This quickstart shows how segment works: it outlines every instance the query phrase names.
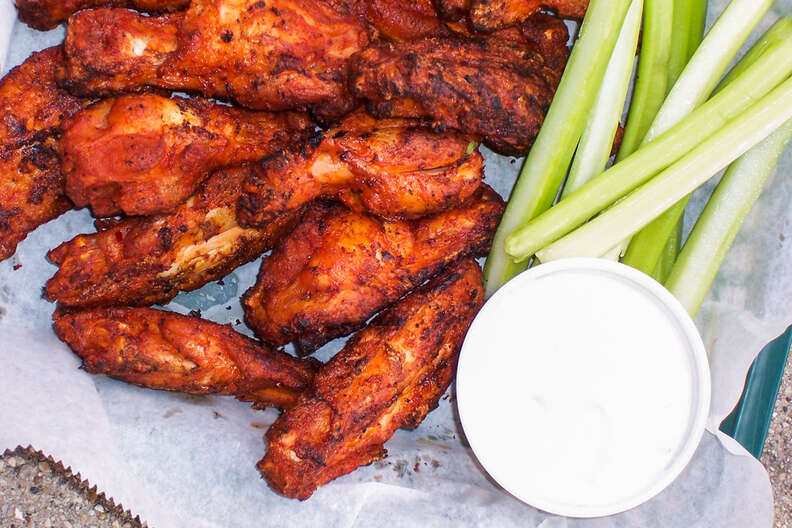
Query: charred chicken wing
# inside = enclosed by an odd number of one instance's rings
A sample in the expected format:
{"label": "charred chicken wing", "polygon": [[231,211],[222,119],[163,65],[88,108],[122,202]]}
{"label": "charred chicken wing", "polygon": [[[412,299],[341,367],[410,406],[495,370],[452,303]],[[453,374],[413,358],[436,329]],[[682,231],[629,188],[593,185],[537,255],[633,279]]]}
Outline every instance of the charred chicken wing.
{"label": "charred chicken wing", "polygon": [[483,184],[481,189],[462,206],[436,215],[410,221],[386,221],[374,216],[353,212],[338,204],[319,203],[312,206],[301,223],[263,260],[256,284],[242,297],[246,320],[261,339],[274,345],[295,342],[303,353],[311,352],[335,337],[347,335],[363,326],[367,319],[461,256],[486,254],[503,210],[503,200],[491,189]]}
{"label": "charred chicken wing", "polygon": [[197,394],[231,394],[253,402],[258,407],[273,406],[283,408],[292,406],[301,392],[308,388],[319,364],[316,360],[302,360],[291,356],[280,350],[274,350],[235,331],[230,327],[176,313],[146,308],[102,308],[71,313],[58,310],[54,316],[54,331],[83,361],[83,366],[88,372],[104,374],[139,386]]}
{"label": "charred chicken wing", "polygon": [[71,14],[83,9],[99,7],[119,7],[130,8],[150,12],[160,12],[171,11],[186,8],[190,0],[16,0],[16,6],[18,10],[20,20],[35,29],[44,31],[49,30],[66,21]]}
{"label": "charred chicken wing", "polygon": [[320,486],[338,477],[386,456],[385,443],[399,427],[415,428],[436,405],[453,377],[460,348],[469,325],[483,303],[481,273],[476,262],[467,258],[375,318],[368,327],[354,336],[340,352],[321,368],[315,378],[312,390],[302,395],[297,404],[282,415],[267,432],[268,446],[266,455],[258,466],[267,482],[277,492],[290,498],[307,499]]}
{"label": "charred chicken wing", "polygon": [[585,15],[590,0],[471,0],[469,17],[473,28],[479,31],[489,32],[524,21],[532,15],[542,10],[550,10],[565,18],[582,19]]}
{"label": "charred chicken wing", "polygon": [[84,102],[57,87],[55,80],[62,63],[62,51],[60,47],[54,47],[31,55],[24,63],[11,70],[0,82],[0,261],[14,254],[17,245],[31,230],[69,210],[73,206],[63,193],[63,180],[60,170],[58,138],[62,121],[79,110]]}
{"label": "charred chicken wing", "polygon": [[66,194],[78,206],[90,206],[96,216],[129,215],[146,215],[169,212],[190,197],[209,173],[224,166],[254,161],[280,150],[292,141],[304,138],[313,130],[313,123],[306,115],[292,112],[277,113],[245,111],[201,99],[168,98],[147,94],[104,100],[75,115],[65,127],[62,142],[62,168],[66,182]]}
{"label": "charred chicken wing", "polygon": [[323,0],[192,0],[188,11],[157,17],[145,17],[130,11],[114,9],[102,9],[79,12],[70,21],[65,43],[69,87],[77,92],[104,95],[127,91],[139,91],[147,86],[190,91],[231,100],[250,108],[268,110],[309,109],[326,118],[340,117],[356,104],[347,89],[347,58],[367,45],[372,33],[365,24],[355,17],[341,14]]}
{"label": "charred chicken wing", "polygon": [[363,210],[388,218],[414,218],[458,206],[476,191],[483,177],[483,159],[467,136],[455,131],[436,133],[417,120],[397,119],[376,120],[362,111],[348,117],[338,126],[322,133],[304,145],[294,147],[263,161],[252,170],[239,203],[239,215],[242,225],[264,226],[285,212],[294,210],[318,196],[337,197],[353,210]]}
{"label": "charred chicken wing", "polygon": [[216,172],[202,185],[198,193],[170,214],[124,219],[94,234],[80,235],[52,250],[48,256],[60,268],[47,283],[44,296],[67,307],[84,307],[126,305],[141,306],[166,303],[181,291],[196,289],[231,272],[235,268],[258,257],[292,226],[297,216],[284,215],[261,229],[247,229],[239,226],[236,217],[236,204],[247,169],[243,167]]}
{"label": "charred chicken wing", "polygon": [[491,147],[501,153],[512,155],[524,154],[533,143],[553,96],[565,63],[566,53],[566,27],[559,19],[556,24],[541,33],[542,43],[530,45],[501,38],[455,37],[404,42],[376,42],[351,60],[353,90],[357,95],[368,100],[370,109],[377,117],[430,117],[437,124],[461,130],[480,137]]}

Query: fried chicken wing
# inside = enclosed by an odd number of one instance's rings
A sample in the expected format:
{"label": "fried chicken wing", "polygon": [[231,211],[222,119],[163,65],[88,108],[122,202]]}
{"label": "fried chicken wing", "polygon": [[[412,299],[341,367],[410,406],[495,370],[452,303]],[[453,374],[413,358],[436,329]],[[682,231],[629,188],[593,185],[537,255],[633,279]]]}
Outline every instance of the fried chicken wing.
{"label": "fried chicken wing", "polygon": [[80,235],[52,250],[48,256],[60,268],[48,282],[45,289],[46,298],[67,307],[87,307],[124,305],[141,306],[166,303],[181,291],[193,290],[222,277],[237,267],[256,258],[271,247],[296,221],[298,214],[283,216],[261,229],[247,229],[239,226],[236,219],[236,204],[247,169],[243,167],[215,172],[201,187],[198,193],[170,214],[128,218],[94,234]]}
{"label": "fried chicken wing", "polygon": [[338,204],[324,203],[314,204],[297,227],[275,247],[271,255],[263,260],[256,284],[242,298],[247,321],[261,339],[274,345],[295,342],[303,353],[311,352],[332,339],[346,335],[362,327],[367,319],[405,294],[458,258],[467,255],[483,255],[488,249],[504,207],[503,200],[491,189],[482,183],[482,188],[461,207],[432,216],[410,221],[386,221],[373,216],[353,212]]}
{"label": "fried chicken wing", "polygon": [[276,350],[236,332],[228,325],[220,325],[209,321],[165,311],[146,308],[101,308],[71,313],[59,310],[53,315],[55,333],[83,360],[83,366],[88,372],[104,374],[139,386],[197,394],[227,394],[236,395],[258,407],[272,406],[286,408],[294,404],[299,394],[308,388],[320,364],[315,359],[304,360],[293,357],[280,350]]}
{"label": "fried chicken wing", "polygon": [[61,47],[53,47],[31,55],[24,63],[11,70],[0,82],[0,261],[14,254],[18,243],[23,240],[30,231],[70,209],[73,205],[63,194],[63,180],[60,170],[58,142],[61,122],[81,108],[83,101],[58,88],[55,81],[58,70],[63,67]]}
{"label": "fried chicken wing", "polygon": [[71,14],[83,9],[99,7],[114,7],[131,8],[148,12],[165,12],[186,8],[189,4],[189,0],[14,0],[18,11],[20,20],[35,29],[46,31],[54,28],[68,19]]}
{"label": "fried chicken wing", "polygon": [[268,448],[258,467],[273,490],[287,497],[305,500],[320,486],[338,477],[386,456],[385,442],[401,427],[415,428],[436,405],[452,379],[465,333],[484,300],[481,273],[476,262],[467,258],[381,314],[365,329],[354,336],[341,351],[318,371],[311,391],[302,395],[297,405],[284,412],[267,432]]}
{"label": "fried chicken wing", "polygon": [[370,110],[378,117],[430,117],[438,124],[479,136],[492,148],[503,154],[516,155],[524,154],[531,146],[538,132],[551,101],[565,64],[567,50],[565,46],[567,31],[564,22],[558,21],[541,34],[541,42],[534,45],[500,38],[463,37],[437,38],[406,42],[376,42],[351,59],[352,84],[355,94],[368,100]]}
{"label": "fried chicken wing", "polygon": [[129,11],[114,9],[99,9],[77,13],[70,21],[65,42],[68,86],[79,93],[105,95],[154,87],[192,91],[208,96],[232,100],[250,108],[268,110],[311,110],[327,119],[339,117],[356,105],[347,88],[347,58],[367,45],[373,34],[357,17],[343,15],[321,0],[193,0],[187,11],[159,17],[145,17]]}
{"label": "fried chicken wing", "polygon": [[398,0],[328,0],[336,9],[344,13],[356,16],[376,28],[382,36],[396,40],[410,40],[427,37],[447,36],[452,33],[438,16],[432,0],[418,0],[410,2],[402,2]]}
{"label": "fried chicken wing", "polygon": [[66,194],[78,206],[90,206],[96,216],[129,215],[146,215],[169,212],[190,197],[211,172],[222,167],[254,161],[280,150],[293,141],[300,141],[313,131],[313,123],[306,114],[290,112],[275,113],[246,111],[200,99],[168,98],[144,93],[100,101],[74,116],[65,126],[62,141],[62,168],[66,182]]}
{"label": "fried chicken wing", "polygon": [[470,10],[469,15],[472,27],[478,31],[489,32],[521,22],[538,12],[542,10],[550,10],[565,18],[582,19],[587,11],[589,0],[470,0]]}
{"label": "fried chicken wing", "polygon": [[468,137],[456,131],[434,132],[418,120],[396,119],[376,120],[364,112],[355,112],[336,127],[322,133],[303,145],[294,147],[264,160],[252,169],[239,202],[239,218],[242,225],[256,226],[265,225],[287,211],[295,210],[316,197],[337,197],[352,209],[371,213],[388,218],[416,218],[458,206],[474,193],[483,178],[483,159]]}

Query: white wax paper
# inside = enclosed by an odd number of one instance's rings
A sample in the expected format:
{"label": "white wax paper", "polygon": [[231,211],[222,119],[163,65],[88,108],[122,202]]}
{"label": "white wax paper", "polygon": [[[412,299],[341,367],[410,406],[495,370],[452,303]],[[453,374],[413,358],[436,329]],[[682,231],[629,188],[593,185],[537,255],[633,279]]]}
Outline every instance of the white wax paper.
{"label": "white wax paper", "polygon": [[[73,211],[37,230],[21,243],[16,255],[0,264],[0,449],[31,445],[63,462],[154,527],[352,526],[371,527],[425,526],[572,527],[769,527],[772,523],[772,496],[768,477],[762,466],[733,440],[718,432],[716,427],[737,401],[750,363],[763,346],[792,323],[787,294],[792,291],[792,212],[786,203],[792,194],[792,153],[787,151],[775,176],[738,237],[697,320],[709,352],[713,377],[713,396],[709,427],[692,462],[672,485],[649,503],[617,516],[591,520],[564,519],[539,512],[504,493],[483,473],[462,437],[452,398],[446,398],[416,431],[399,431],[387,445],[389,457],[320,488],[309,501],[300,502],[275,495],[260,478],[254,464],[265,454],[264,430],[278,416],[275,411],[257,412],[229,397],[194,397],[138,388],[79,370],[79,360],[51,332],[52,305],[41,298],[41,288],[56,268],[45,260],[45,252],[78,233],[94,231],[87,211]],[[258,260],[235,271],[222,282],[178,297],[167,308],[183,312],[198,308],[207,319],[231,323],[245,333],[238,296],[254,282]],[[0,0],[0,57],[3,74],[34,51],[58,43],[63,37],[63,28],[42,34],[15,22],[7,51],[3,48],[13,12],[10,0]],[[488,154],[486,180],[505,196],[510,188],[521,162]],[[765,30],[779,15],[792,13],[792,0],[779,1],[758,30]],[[337,340],[321,350],[318,357],[325,360],[342,345]],[[711,1],[710,23],[723,8],[725,0]],[[691,208],[699,209],[711,185],[698,192]]]}

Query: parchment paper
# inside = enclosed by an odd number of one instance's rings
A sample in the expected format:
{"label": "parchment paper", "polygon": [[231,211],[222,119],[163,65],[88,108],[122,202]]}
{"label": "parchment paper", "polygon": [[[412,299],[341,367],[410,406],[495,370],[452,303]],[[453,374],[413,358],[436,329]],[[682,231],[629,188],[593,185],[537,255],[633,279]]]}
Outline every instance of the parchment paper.
{"label": "parchment paper", "polygon": [[[717,426],[738,400],[749,364],[764,345],[792,323],[792,311],[787,306],[792,283],[792,212],[786,203],[792,192],[792,152],[787,150],[777,173],[738,238],[697,321],[711,357],[714,395],[708,429],[692,462],[671,486],[650,502],[621,515],[595,520],[566,519],[544,514],[514,499],[494,485],[476,463],[460,432],[453,403],[453,389],[416,431],[399,431],[387,445],[390,457],[326,485],[305,503],[282,498],[270,491],[253,465],[265,454],[264,430],[278,416],[275,411],[258,412],[228,397],[193,397],[137,388],[79,370],[79,361],[51,332],[52,305],[40,298],[41,287],[56,269],[44,257],[47,250],[81,232],[94,231],[87,211],[73,211],[37,230],[20,245],[16,256],[0,264],[0,449],[31,445],[62,461],[154,527],[288,526],[379,527],[417,526],[624,527],[769,527],[772,523],[772,493],[764,468],[735,442],[717,431]],[[201,309],[203,316],[245,331],[238,296],[253,283],[258,260],[235,271],[222,282],[176,298],[168,307],[179,312]],[[0,0],[0,58],[4,58],[3,73],[36,50],[61,42],[63,29],[41,34],[15,22],[7,54],[2,47],[12,0]],[[505,196],[521,163],[517,160],[487,154],[487,181]],[[779,1],[759,29],[764,30],[781,14],[792,14],[792,0]],[[328,358],[343,344],[337,340],[319,351],[320,359]],[[712,184],[695,195],[693,210],[700,208]],[[726,3],[720,0],[711,3],[710,24]]]}

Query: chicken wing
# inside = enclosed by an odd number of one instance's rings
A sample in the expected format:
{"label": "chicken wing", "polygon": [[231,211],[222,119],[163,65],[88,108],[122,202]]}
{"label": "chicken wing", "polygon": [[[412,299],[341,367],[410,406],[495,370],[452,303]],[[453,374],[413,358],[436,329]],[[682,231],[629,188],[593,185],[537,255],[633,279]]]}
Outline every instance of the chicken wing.
{"label": "chicken wing", "polygon": [[587,11],[589,0],[470,0],[470,9],[469,16],[472,27],[478,31],[489,32],[521,22],[541,10],[550,10],[565,18],[582,19]]}
{"label": "chicken wing", "polygon": [[82,107],[83,101],[58,88],[55,81],[58,71],[62,66],[62,51],[60,47],[53,47],[31,55],[24,63],[11,70],[0,82],[0,261],[14,254],[18,243],[24,239],[30,231],[70,209],[73,204],[63,195],[63,179],[60,171],[58,139],[62,120],[76,112]]}
{"label": "chicken wing", "polygon": [[68,19],[71,14],[83,9],[99,7],[118,7],[131,8],[149,12],[161,12],[172,11],[185,8],[189,5],[189,0],[15,0],[16,7],[19,13],[20,20],[35,29],[46,31],[54,28]]}
{"label": "chicken wing", "polygon": [[418,0],[410,2],[402,2],[398,0],[326,0],[339,11],[356,16],[376,28],[382,36],[396,40],[411,40],[420,38],[446,36],[452,33],[438,16],[437,12],[431,0]]}
{"label": "chicken wing", "polygon": [[181,291],[193,290],[222,277],[237,267],[256,258],[271,247],[295,222],[298,215],[284,215],[262,229],[246,229],[239,226],[236,219],[236,204],[247,169],[243,167],[216,172],[203,184],[198,193],[170,214],[125,219],[98,233],[78,236],[51,251],[48,256],[60,268],[46,284],[45,297],[68,307],[86,307],[124,305],[141,306],[166,303]]}
{"label": "chicken wing", "polygon": [[483,177],[483,158],[468,137],[456,131],[434,132],[417,120],[396,119],[376,120],[364,112],[356,112],[348,117],[338,126],[322,133],[304,145],[294,147],[264,160],[252,170],[239,203],[239,216],[241,225],[256,226],[265,225],[285,212],[295,210],[316,197],[337,197],[353,210],[365,211],[391,219],[416,218],[458,206],[476,191]]}
{"label": "chicken wing", "polygon": [[208,96],[232,100],[250,108],[268,110],[310,110],[327,119],[339,117],[356,105],[347,88],[347,58],[367,45],[373,34],[366,25],[355,17],[342,15],[322,0],[193,0],[187,11],[158,17],[146,17],[126,10],[102,9],[79,12],[70,20],[65,42],[68,86],[79,93],[105,95],[154,87],[192,91]]}
{"label": "chicken wing", "polygon": [[431,117],[437,124],[461,130],[480,137],[495,150],[503,154],[518,155],[526,153],[537,135],[565,65],[567,30],[562,21],[557,20],[540,34],[541,42],[532,46],[502,38],[455,37],[404,42],[376,42],[351,59],[352,84],[355,94],[369,101],[369,109],[378,117]]}
{"label": "chicken wing", "polygon": [[491,189],[482,183],[482,188],[461,207],[432,216],[410,221],[386,221],[376,217],[353,212],[338,204],[319,203],[312,206],[301,223],[263,260],[256,284],[242,297],[247,322],[262,340],[274,345],[295,341],[302,353],[310,353],[333,338],[346,335],[362,327],[367,319],[461,256],[486,254],[504,207],[503,200]]}
{"label": "chicken wing", "polygon": [[415,428],[436,405],[452,379],[465,333],[483,302],[482,274],[474,260],[466,259],[375,318],[369,326],[353,337],[341,351],[320,369],[309,392],[303,394],[296,405],[283,413],[267,432],[268,445],[266,456],[257,464],[263,476],[275,491],[287,497],[305,500],[320,486],[359,467],[383,458],[388,454],[383,445],[400,427]]}
{"label": "chicken wing", "polygon": [[314,126],[306,114],[290,112],[277,113],[245,111],[201,99],[166,98],[157,95],[143,94],[104,100],[75,115],[65,126],[62,141],[62,168],[65,178],[67,196],[78,206],[90,206],[96,216],[129,215],[146,215],[169,212],[190,197],[211,172],[222,167],[254,161],[280,150],[293,141],[300,141],[312,133]]}
{"label": "chicken wing", "polygon": [[308,388],[320,364],[317,360],[302,360],[264,345],[236,332],[229,326],[165,311],[143,308],[101,308],[72,313],[59,310],[54,313],[54,331],[83,361],[83,366],[88,372],[104,374],[138,386],[197,394],[231,394],[253,403],[257,407],[272,406],[286,408],[294,404],[299,394]]}

